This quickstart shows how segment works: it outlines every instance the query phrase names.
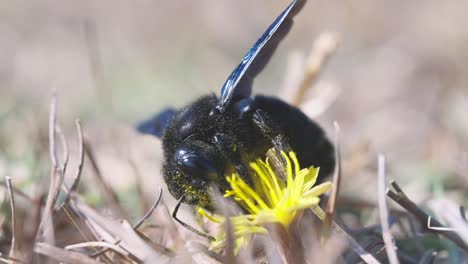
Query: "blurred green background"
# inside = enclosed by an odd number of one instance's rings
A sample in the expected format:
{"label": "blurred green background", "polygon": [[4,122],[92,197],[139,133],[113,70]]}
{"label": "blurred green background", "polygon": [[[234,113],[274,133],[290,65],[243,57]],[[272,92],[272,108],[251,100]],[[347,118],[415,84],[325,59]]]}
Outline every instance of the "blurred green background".
{"label": "blurred green background", "polygon": [[[82,120],[85,134],[95,147],[104,174],[116,189],[126,192],[135,182],[135,175],[141,175],[149,194],[157,190],[160,158],[159,141],[133,133],[132,126],[165,106],[183,106],[198,96],[211,92],[218,93],[221,85],[256,39],[281,11],[289,1],[248,0],[230,1],[154,1],[145,0],[127,1],[78,1],[0,1],[0,176],[11,175],[14,183],[27,189],[37,178],[46,176],[48,171],[47,138],[47,117],[52,90],[56,90],[58,99],[58,121],[66,132],[73,161],[76,156],[76,137],[73,124],[75,117]],[[285,82],[288,58],[295,54],[305,57],[317,36],[324,31],[334,32],[339,36],[340,46],[327,65],[314,88],[333,86],[336,93],[325,112],[316,117],[332,138],[334,120],[340,123],[345,165],[344,191],[356,195],[374,197],[374,188],[368,193],[358,192],[363,185],[375,186],[377,152],[388,156],[391,176],[415,188],[424,200],[426,193],[455,189],[455,197],[463,197],[468,187],[467,167],[468,105],[467,89],[468,29],[465,25],[468,1],[377,1],[369,0],[347,1],[311,0],[297,17],[295,25],[269,65],[255,83],[255,93],[278,94]],[[306,100],[302,108],[307,113],[311,113]]]}

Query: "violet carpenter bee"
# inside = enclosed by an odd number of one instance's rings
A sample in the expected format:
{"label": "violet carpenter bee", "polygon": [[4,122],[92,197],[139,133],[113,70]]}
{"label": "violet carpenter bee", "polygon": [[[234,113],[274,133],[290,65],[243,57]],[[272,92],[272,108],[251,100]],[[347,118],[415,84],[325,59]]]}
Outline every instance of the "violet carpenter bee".
{"label": "violet carpenter bee", "polygon": [[278,150],[291,150],[295,151],[302,166],[320,166],[320,178],[330,174],[334,167],[334,149],[321,128],[311,120],[300,110],[275,97],[252,94],[253,81],[266,65],[280,42],[285,37],[292,26],[294,17],[302,8],[307,0],[295,0],[286,8],[261,36],[230,75],[222,87],[220,97],[213,94],[204,96],[181,109],[166,109],[149,120],[144,122],[137,127],[140,132],[154,135],[162,139],[164,155],[164,162],[162,171],[165,181],[172,196],[177,199],[183,198],[182,202],[202,207],[208,210],[215,210],[211,196],[212,186],[216,186],[222,194],[230,187],[225,176],[235,171],[248,183],[252,183],[252,177],[256,176],[250,171],[249,162],[264,155],[268,149],[274,147]]}

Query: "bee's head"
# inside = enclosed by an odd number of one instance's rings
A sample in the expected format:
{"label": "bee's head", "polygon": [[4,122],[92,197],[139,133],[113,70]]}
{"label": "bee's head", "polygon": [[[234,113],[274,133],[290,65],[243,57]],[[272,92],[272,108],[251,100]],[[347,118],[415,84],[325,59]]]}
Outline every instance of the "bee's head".
{"label": "bee's head", "polygon": [[212,193],[211,186],[215,185],[225,190],[226,181],[224,177],[226,162],[215,146],[200,140],[187,140],[176,149],[173,157],[167,157],[163,172],[165,180],[172,195],[178,200],[184,194],[184,203],[201,206],[207,209],[213,209],[211,198]]}
{"label": "bee's head", "polygon": [[163,138],[163,145],[165,157],[165,162],[163,170],[163,175],[170,192],[174,198],[178,199],[184,195],[184,203],[202,206],[207,209],[211,206],[212,208],[210,186],[215,185],[222,191],[226,190],[228,184],[224,176],[227,171],[230,167],[227,158],[222,154],[216,141],[216,134],[220,131],[223,123],[222,119],[226,120],[226,116],[211,116],[210,112],[216,104],[217,100],[215,96],[207,96],[201,98],[182,110],[176,115],[168,126]]}

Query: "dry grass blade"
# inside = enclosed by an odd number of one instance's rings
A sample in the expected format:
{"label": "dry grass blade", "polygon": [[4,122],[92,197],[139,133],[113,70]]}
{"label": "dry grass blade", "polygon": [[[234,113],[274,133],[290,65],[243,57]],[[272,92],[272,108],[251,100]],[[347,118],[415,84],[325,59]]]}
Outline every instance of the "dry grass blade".
{"label": "dry grass blade", "polygon": [[199,253],[192,256],[193,263],[200,264],[219,264],[224,263],[212,258],[211,257],[207,255],[202,253]]}
{"label": "dry grass blade", "polygon": [[75,249],[91,247],[103,247],[107,249],[111,249],[123,255],[128,255],[128,253],[124,250],[115,244],[107,243],[109,242],[97,241],[88,241],[90,242],[86,242],[70,245],[69,245],[64,248],[68,250]]}
{"label": "dry grass blade", "polygon": [[95,177],[100,188],[101,189],[106,200],[113,211],[115,213],[121,218],[127,219],[127,214],[124,208],[121,206],[117,195],[105,180],[103,176],[99,167],[91,145],[88,141],[84,140],[84,150],[90,161]]}
{"label": "dry grass blade", "polygon": [[87,241],[91,241],[90,240],[86,235],[84,231],[82,229],[78,223],[73,217],[70,212],[67,208],[66,205],[62,205],[63,211],[66,215],[72,224],[78,231],[83,238]]}
{"label": "dry grass blade", "polygon": [[340,128],[338,123],[334,121],[335,133],[335,162],[336,160],[335,167],[333,177],[333,187],[331,192],[330,197],[327,203],[325,213],[326,211],[326,217],[324,222],[324,226],[322,232],[322,238],[327,239],[331,234],[332,227],[331,227],[334,214],[336,206],[336,202],[338,198],[339,191],[341,183],[341,170],[342,166],[341,159],[341,148],[339,134],[340,136]]}
{"label": "dry grass blade", "polygon": [[21,248],[22,259],[26,263],[31,263],[34,259],[34,249],[38,233],[41,220],[41,213],[43,206],[42,202],[43,200],[43,195],[37,195],[32,202],[29,216],[26,218],[21,228],[21,241],[19,241],[19,245]]}
{"label": "dry grass blade", "polygon": [[0,262],[8,264],[13,264],[11,263],[18,264],[16,263],[20,264],[24,264],[22,263],[26,264],[27,263],[19,259],[8,256],[2,256],[0,253]]}
{"label": "dry grass blade", "polygon": [[13,258],[17,258],[18,253],[18,249],[16,233],[17,227],[16,223],[17,223],[14,194],[12,188],[12,186],[11,177],[7,176],[6,175],[5,180],[8,194],[11,213],[11,223],[12,235],[11,244],[9,252],[9,257]]}
{"label": "dry grass blade", "polygon": [[[136,230],[152,215],[152,214],[158,205],[161,200],[162,196],[162,188],[160,188],[160,191],[158,197],[153,204],[146,214],[133,226],[133,228],[137,233],[140,237],[145,236]],[[169,250],[159,245],[154,245],[158,248],[158,252],[162,252],[165,253],[169,252]],[[93,253],[93,257],[96,257],[107,252],[109,248],[106,248],[94,254]],[[120,240],[116,242],[112,245],[117,245],[122,241]],[[142,238],[145,239],[146,237]],[[149,241],[144,240],[147,242]]]}
{"label": "dry grass blade", "polygon": [[162,193],[163,191],[161,187],[160,190],[158,197],[153,204],[146,214],[136,223],[133,227],[134,230],[138,229],[146,220],[147,219],[151,216],[154,211],[159,204],[161,200],[162,196]]}
{"label": "dry grass blade", "polygon": [[77,173],[73,179],[71,187],[67,190],[66,189],[66,194],[64,200],[64,201],[61,206],[61,208],[67,203],[70,197],[70,193],[76,191],[78,187],[81,178],[82,170],[84,162],[84,148],[83,135],[82,128],[79,119],[75,120],[75,125],[77,133],[78,139],[79,153],[79,157],[77,169]]}
{"label": "dry grass blade", "polygon": [[427,227],[431,230],[448,231],[458,235],[468,246],[468,224],[465,220],[460,214],[460,207],[455,203],[445,198],[438,198],[432,200],[428,202],[428,206],[431,210],[433,212],[449,226],[448,228],[438,227],[433,225],[434,220],[431,216],[428,220]]}
{"label": "dry grass blade", "polygon": [[291,103],[294,97],[295,97],[304,73],[305,56],[304,56],[303,52],[297,51],[293,51],[288,54],[285,72],[284,76],[284,80],[280,90],[277,96],[289,103]]}
{"label": "dry grass blade", "polygon": [[48,193],[47,198],[39,228],[38,239],[41,240],[43,239],[50,244],[55,244],[54,230],[53,227],[52,211],[60,190],[63,179],[63,172],[59,171],[58,167],[58,163],[56,153],[56,145],[55,141],[57,128],[56,121],[57,101],[56,94],[54,91],[51,101],[50,105],[49,120],[49,155],[51,165],[50,174],[50,180]]}
{"label": "dry grass blade", "polygon": [[[402,190],[397,183],[393,181],[391,184],[395,190],[396,193],[391,190],[387,190],[387,194],[389,197],[416,217],[423,227],[427,224],[427,220],[430,216],[425,212],[407,197],[407,196]],[[445,231],[430,229],[426,229],[429,231],[438,234],[440,234],[453,241],[458,246],[468,252],[468,245],[464,243],[464,242],[456,233],[449,231]],[[438,227],[445,227],[439,221],[432,217],[433,226]]]}
{"label": "dry grass blade", "polygon": [[[29,201],[33,201],[33,199],[31,197],[21,190],[13,186],[11,186],[12,190],[14,194]],[[0,187],[1,186],[5,188],[9,188],[7,186],[7,182],[5,181],[1,181],[0,183]]]}
{"label": "dry grass blade", "polygon": [[63,163],[60,169],[57,165],[54,171],[51,171],[51,176],[50,181],[51,181],[46,203],[44,210],[44,221],[53,221],[50,219],[46,219],[52,216],[53,210],[59,195],[64,180],[64,176],[66,171],[69,159],[68,145],[64,135],[61,128],[57,125],[55,126],[56,132],[60,139],[63,150]]}
{"label": "dry grass blade", "polygon": [[386,189],[385,158],[383,155],[379,155],[378,160],[378,201],[379,207],[380,219],[382,230],[382,235],[389,262],[392,264],[399,264],[398,256],[395,249],[394,240],[390,232],[390,229],[388,221],[389,217],[388,212],[388,207],[386,201]]}
{"label": "dry grass blade", "polygon": [[60,126],[57,125],[55,128],[56,130],[56,132],[60,140],[62,148],[63,148],[63,162],[60,173],[61,172],[64,176],[68,164],[69,158],[68,144],[64,134]]}
{"label": "dry grass blade", "polygon": [[42,242],[38,242],[35,246],[34,251],[39,254],[43,255],[61,262],[72,264],[98,264],[102,262],[100,262],[88,257],[87,256],[77,252],[68,251],[64,249],[53,246]]}
{"label": "dry grass blade", "polygon": [[173,248],[176,249],[184,248],[185,244],[186,244],[182,235],[178,228],[178,226],[175,220],[172,216],[167,206],[164,201],[163,199],[158,209],[159,217],[159,221],[164,225],[171,240],[173,240],[174,244]]}
{"label": "dry grass blade", "polygon": [[57,159],[55,151],[55,145],[56,121],[56,117],[57,99],[55,91],[54,92],[51,101],[50,105],[49,114],[49,135],[48,133],[49,140],[49,156],[51,164],[52,169],[55,171],[57,168]]}
{"label": "dry grass blade", "polygon": [[338,45],[338,41],[337,36],[330,32],[326,32],[320,34],[316,40],[308,57],[305,71],[303,79],[299,85],[299,89],[292,101],[292,105],[298,106],[304,99],[307,89],[316,81],[318,76],[330,57],[335,51]]}
{"label": "dry grass blade", "polygon": [[[341,227],[339,224],[334,221],[333,220],[332,225],[333,229],[336,234],[344,238],[349,244],[353,251],[357,253],[364,262],[371,264],[375,264],[380,263],[377,259],[364,249],[351,235],[347,233],[345,228]],[[315,206],[317,207],[312,208],[312,210],[317,217],[323,222],[325,220],[326,214],[319,206]]]}
{"label": "dry grass blade", "polygon": [[[133,250],[128,248],[125,243],[122,243],[122,240],[117,238],[119,237],[114,233],[113,233],[106,229],[107,227],[101,225],[92,219],[88,218],[87,221],[88,227],[92,230],[94,230],[95,236],[98,239],[117,246],[126,253],[124,254],[120,254],[121,251],[114,251],[114,253],[118,253],[121,257],[122,256],[126,259],[131,260],[140,264],[143,260],[139,258],[139,256],[133,253]],[[96,257],[101,256],[108,259],[112,261],[116,257],[112,254],[110,255],[102,254],[108,252],[108,249],[104,249],[93,254],[89,257]]]}
{"label": "dry grass blade", "polygon": [[165,255],[169,257],[173,257],[175,254],[176,253],[172,250],[160,244],[154,242],[144,234],[138,230],[134,231],[138,234],[140,238],[141,238],[147,243],[155,250],[159,253]]}
{"label": "dry grass blade", "polygon": [[118,221],[106,218],[102,216],[97,212],[79,199],[73,199],[73,203],[77,210],[87,218],[93,229],[100,229],[101,238],[108,240],[109,243],[115,243],[119,240],[121,240],[120,246],[141,261],[145,261],[151,259],[167,260],[165,256],[158,254],[136,234],[132,227],[125,221]]}

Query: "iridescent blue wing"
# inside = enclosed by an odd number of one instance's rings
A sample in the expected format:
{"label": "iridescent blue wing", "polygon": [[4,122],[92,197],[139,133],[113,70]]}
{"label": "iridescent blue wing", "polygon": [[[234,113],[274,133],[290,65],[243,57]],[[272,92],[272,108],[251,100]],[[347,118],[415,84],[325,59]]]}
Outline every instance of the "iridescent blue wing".
{"label": "iridescent blue wing", "polygon": [[163,136],[165,130],[175,114],[176,114],[176,110],[172,108],[168,108],[157,114],[148,120],[145,121],[141,123],[137,126],[137,130],[141,133],[146,134],[150,134],[160,138]]}
{"label": "iridescent blue wing", "polygon": [[227,108],[235,97],[244,98],[250,96],[252,91],[252,84],[254,79],[263,69],[273,54],[276,48],[281,41],[288,33],[293,23],[293,18],[301,9],[307,0],[295,0],[290,4],[268,28],[251,48],[242,60],[240,64],[233,71],[222,87],[220,99],[217,108],[222,112]]}

